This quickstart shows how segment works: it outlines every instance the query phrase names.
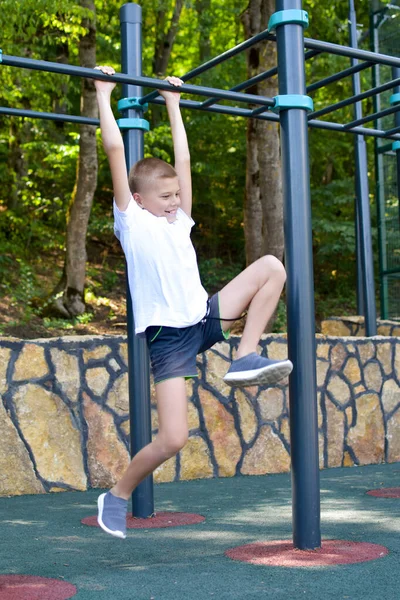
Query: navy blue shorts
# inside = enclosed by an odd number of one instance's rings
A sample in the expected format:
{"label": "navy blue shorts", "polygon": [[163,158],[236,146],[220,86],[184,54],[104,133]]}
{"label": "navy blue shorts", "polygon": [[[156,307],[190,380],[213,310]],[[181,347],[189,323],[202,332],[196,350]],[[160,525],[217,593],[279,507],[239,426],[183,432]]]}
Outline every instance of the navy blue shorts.
{"label": "navy blue shorts", "polygon": [[146,337],[150,355],[151,365],[155,384],[171,378],[181,377],[188,378],[197,377],[196,355],[205,351],[218,342],[227,338],[229,334],[223,331],[221,326],[218,293],[208,299],[206,316],[198,323],[189,327],[181,328],[162,326],[151,326],[146,329]]}

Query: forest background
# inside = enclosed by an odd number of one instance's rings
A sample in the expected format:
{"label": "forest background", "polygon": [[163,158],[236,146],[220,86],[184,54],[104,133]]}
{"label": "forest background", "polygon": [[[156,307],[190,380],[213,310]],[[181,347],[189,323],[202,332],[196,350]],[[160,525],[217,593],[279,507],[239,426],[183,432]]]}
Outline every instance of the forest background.
{"label": "forest background", "polygon": [[[123,333],[125,325],[125,280],[123,255],[113,232],[111,179],[99,132],[89,126],[2,116],[0,131],[0,335],[28,338],[94,333]],[[263,252],[271,252],[282,258],[283,249],[278,126],[225,115],[183,110],[191,150],[194,194],[194,218],[197,224],[193,236],[204,286],[212,294]],[[354,182],[354,136],[310,129],[310,151],[317,328],[322,319],[333,315],[356,314],[355,279]],[[275,3],[270,0],[143,0],[143,75],[162,78],[167,74],[181,75],[265,28]],[[19,0],[2,0],[0,18],[3,54],[81,65],[111,64],[120,72],[119,0]],[[53,112],[97,116],[93,84],[72,77],[1,66],[0,106]],[[275,49],[271,42],[241,54],[193,80],[193,83],[227,89],[276,63]],[[348,45],[348,0],[310,0],[303,5],[310,15],[309,37]],[[145,116],[151,123],[151,131],[145,135],[145,155],[157,156],[173,163],[172,145],[165,110],[153,104]],[[318,80],[349,66],[349,59],[323,54],[307,62],[307,83]],[[346,79],[312,93],[316,109],[352,95],[351,79]],[[357,0],[356,7],[362,47],[369,49],[369,1]],[[374,241],[376,246],[376,213],[374,202],[373,140],[368,140],[371,207]],[[284,297],[279,305],[273,330],[285,332],[286,324]],[[248,89],[252,93],[277,94],[275,78],[263,87]],[[343,122],[353,119],[352,106],[339,111],[334,119]],[[361,72],[362,90],[372,87],[370,71]],[[363,102],[364,112],[372,112],[372,101]],[[121,92],[114,92],[114,111]]]}

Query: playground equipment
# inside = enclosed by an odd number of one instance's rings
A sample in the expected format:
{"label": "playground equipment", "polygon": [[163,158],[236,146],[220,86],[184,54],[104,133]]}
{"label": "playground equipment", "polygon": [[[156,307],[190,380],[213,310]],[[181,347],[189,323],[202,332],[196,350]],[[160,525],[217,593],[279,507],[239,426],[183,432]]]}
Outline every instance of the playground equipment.
{"label": "playground equipment", "polygon": [[[280,122],[283,181],[285,246],[285,261],[287,273],[288,352],[295,367],[290,378],[290,403],[293,509],[293,542],[297,549],[315,549],[321,545],[320,521],[317,403],[315,357],[315,332],[310,191],[308,147],[308,126],[356,134],[357,202],[357,218],[359,274],[363,292],[363,304],[367,336],[376,334],[376,314],[365,141],[363,136],[367,135],[393,142],[395,151],[400,147],[400,126],[387,130],[363,126],[366,124],[396,113],[400,108],[400,102],[369,116],[362,117],[361,100],[377,96],[400,85],[398,73],[395,78],[362,93],[356,82],[353,96],[314,112],[309,92],[377,65],[400,69],[400,58],[303,37],[309,16],[302,9],[302,0],[276,0],[276,11],[272,16],[267,30],[200,66],[181,77],[185,82],[264,40],[276,41],[279,66],[226,90],[183,84],[181,92],[207,97],[205,101],[181,100],[181,107]],[[143,97],[141,88],[170,89],[169,83],[141,75],[141,8],[130,2],[121,7],[122,74],[113,75],[113,80],[123,84],[123,98],[118,105],[124,117],[118,122],[124,134],[128,168],[143,156],[143,136],[149,125],[142,117],[147,102],[162,104],[163,100],[155,90]],[[128,291],[128,333],[130,376],[131,451],[133,455],[151,440],[149,365],[146,342],[135,335],[130,296]],[[353,62],[350,67],[305,87],[305,62],[321,53],[329,53],[347,57]],[[1,59],[3,65],[108,80],[106,75],[92,69],[3,55]],[[154,512],[152,478],[148,477],[133,493],[133,516],[148,517]],[[0,109],[0,114],[59,120],[97,125],[98,121],[75,116],[47,114],[4,107]],[[276,74],[279,79],[279,95],[273,98],[242,93],[253,84]],[[348,123],[324,122],[321,117],[349,105],[355,105],[355,119]],[[217,104],[222,100],[234,101],[235,106]],[[247,108],[236,104],[256,104],[258,108]]]}
{"label": "playground equipment", "polygon": [[[377,206],[380,279],[381,319],[400,319],[400,187],[399,183],[400,165],[400,144],[389,144],[385,138],[377,138],[375,142],[376,182],[376,200]],[[400,40],[398,34],[400,19],[400,1],[396,0],[384,5],[377,0],[373,0],[372,4],[371,25],[370,30],[373,50],[400,56]],[[377,126],[394,131],[400,131],[400,112],[395,112],[394,128],[389,117],[382,115],[381,107],[389,105],[395,108],[400,102],[400,84],[389,90],[381,96],[374,97],[374,110],[378,116],[376,120]],[[385,65],[377,64],[373,68],[374,85],[400,78],[400,70],[397,66],[389,68]]]}

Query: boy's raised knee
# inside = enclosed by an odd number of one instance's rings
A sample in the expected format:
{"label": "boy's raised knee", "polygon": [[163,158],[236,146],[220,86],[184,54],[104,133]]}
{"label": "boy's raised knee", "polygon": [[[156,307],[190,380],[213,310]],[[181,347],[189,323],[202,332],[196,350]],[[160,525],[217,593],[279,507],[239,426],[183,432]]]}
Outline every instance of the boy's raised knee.
{"label": "boy's raised knee", "polygon": [[273,255],[263,255],[259,260],[265,273],[269,273],[269,275],[274,277],[284,284],[286,280],[286,271],[284,266],[282,262],[278,258]]}

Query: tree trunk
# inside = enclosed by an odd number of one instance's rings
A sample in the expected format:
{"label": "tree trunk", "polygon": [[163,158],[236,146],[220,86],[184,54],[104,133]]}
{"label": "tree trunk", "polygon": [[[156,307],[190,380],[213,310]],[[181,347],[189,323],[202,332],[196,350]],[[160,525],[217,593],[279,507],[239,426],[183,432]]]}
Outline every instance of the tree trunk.
{"label": "tree trunk", "polygon": [[[65,276],[66,280],[62,297],[56,301],[56,307],[64,316],[71,317],[81,314],[85,311],[84,290],[86,267],[86,239],[88,223],[94,195],[97,183],[97,165],[96,126],[82,125],[80,129],[80,149],[77,170],[77,175],[68,216],[67,232]],[[92,11],[93,15],[91,19],[85,19],[83,24],[87,31],[86,35],[80,40],[79,48],[80,66],[92,68],[96,65],[96,28],[94,0],[80,0],[81,6]],[[92,80],[82,79],[81,115],[97,119],[98,115],[95,88]]]}
{"label": "tree trunk", "polygon": [[199,59],[200,65],[210,59],[211,53],[211,39],[210,41],[212,27],[211,0],[196,0],[195,8],[198,15],[198,20],[200,36],[199,39]]}
{"label": "tree trunk", "polygon": [[[249,118],[247,126],[247,155],[244,218],[246,261],[249,265],[263,254],[272,254],[282,260],[284,247],[283,230],[283,209],[281,175],[279,155],[279,136],[277,124]],[[269,18],[275,9],[275,2],[271,0],[250,0],[247,8],[242,16],[246,38],[254,36],[267,28]],[[247,51],[248,78],[252,77],[277,65],[276,46],[273,42],[263,42]],[[248,90],[250,93],[272,97],[278,94],[277,79],[275,77],[259,83]]]}
{"label": "tree trunk", "polygon": [[165,30],[165,18],[166,16],[164,8],[158,11],[157,19],[159,26],[157,31],[153,66],[153,70],[156,77],[165,77],[173,45],[178,29],[179,21],[184,2],[183,0],[175,0],[174,10],[167,33]]}
{"label": "tree trunk", "polygon": [[[165,31],[166,27],[166,18],[165,1],[156,13],[156,33],[155,48],[153,60],[153,74],[158,78],[165,78],[172,49],[178,29],[180,16],[184,5],[184,0],[175,0],[173,14],[167,31]],[[161,119],[163,108],[157,105],[152,105],[151,112],[151,125],[153,130],[157,126]]]}
{"label": "tree trunk", "polygon": [[12,176],[12,184],[9,191],[8,198],[8,209],[18,212],[20,208],[20,194],[21,190],[24,185],[24,177],[27,175],[22,148],[22,144],[24,140],[24,130],[27,129],[26,124],[20,125],[13,120],[10,120],[9,141],[8,163],[7,167]]}

